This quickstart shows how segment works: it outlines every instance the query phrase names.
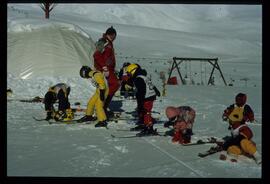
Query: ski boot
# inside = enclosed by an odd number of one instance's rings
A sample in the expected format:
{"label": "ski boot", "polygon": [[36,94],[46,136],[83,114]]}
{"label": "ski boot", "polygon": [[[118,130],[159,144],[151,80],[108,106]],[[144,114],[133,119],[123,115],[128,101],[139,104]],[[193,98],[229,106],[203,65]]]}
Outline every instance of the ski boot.
{"label": "ski boot", "polygon": [[174,136],[174,129],[173,129],[166,131],[164,135],[167,136],[172,136],[170,137]]}
{"label": "ski boot", "polygon": [[105,110],[105,112],[107,119],[111,119],[115,118],[114,113],[114,112],[107,110]]}
{"label": "ski boot", "polygon": [[144,121],[139,119],[135,124],[138,125],[144,125]]}
{"label": "ski boot", "polygon": [[77,119],[77,123],[81,123],[89,121],[93,121],[97,120],[97,118],[92,116],[86,115],[85,116],[81,118],[78,120]]}
{"label": "ski boot", "polygon": [[49,112],[48,110],[47,115],[45,120],[48,121],[51,119],[53,119],[53,114],[50,110]]}
{"label": "ski boot", "polygon": [[153,126],[150,127],[145,127],[141,132],[136,134],[136,136],[140,137],[145,136],[158,135],[157,130],[156,128],[154,131]]}
{"label": "ski boot", "polygon": [[105,121],[101,121],[96,124],[95,126],[96,128],[99,127],[107,127],[107,124],[106,119]]}

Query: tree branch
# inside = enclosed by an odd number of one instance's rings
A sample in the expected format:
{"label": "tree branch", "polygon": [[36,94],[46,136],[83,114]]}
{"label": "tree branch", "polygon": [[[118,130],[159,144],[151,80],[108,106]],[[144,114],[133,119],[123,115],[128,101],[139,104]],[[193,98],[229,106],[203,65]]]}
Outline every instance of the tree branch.
{"label": "tree branch", "polygon": [[41,4],[39,5],[42,10],[45,11],[45,9],[44,4]]}
{"label": "tree branch", "polygon": [[54,3],[52,3],[52,7],[50,3],[51,9],[50,7],[49,12],[57,5]]}

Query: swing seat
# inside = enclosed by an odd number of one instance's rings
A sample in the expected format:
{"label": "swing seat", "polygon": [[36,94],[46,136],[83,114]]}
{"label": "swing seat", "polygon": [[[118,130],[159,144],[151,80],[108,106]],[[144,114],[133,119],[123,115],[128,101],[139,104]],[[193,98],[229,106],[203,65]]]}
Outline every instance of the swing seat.
{"label": "swing seat", "polygon": [[177,85],[178,84],[177,79],[177,77],[172,77],[168,79],[167,84],[168,85]]}

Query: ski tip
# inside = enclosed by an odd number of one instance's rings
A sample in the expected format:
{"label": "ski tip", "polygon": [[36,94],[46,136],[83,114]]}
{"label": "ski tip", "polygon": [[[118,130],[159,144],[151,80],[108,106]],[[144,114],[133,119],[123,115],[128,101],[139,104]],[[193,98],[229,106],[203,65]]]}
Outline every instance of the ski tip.
{"label": "ski tip", "polygon": [[206,156],[206,155],[199,153],[198,156],[202,158]]}

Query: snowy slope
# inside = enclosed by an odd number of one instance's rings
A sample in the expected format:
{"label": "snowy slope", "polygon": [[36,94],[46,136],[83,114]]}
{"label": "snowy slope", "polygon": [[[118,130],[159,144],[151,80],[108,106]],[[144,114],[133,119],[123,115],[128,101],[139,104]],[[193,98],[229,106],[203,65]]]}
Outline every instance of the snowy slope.
{"label": "snowy slope", "polygon": [[[193,31],[176,28],[171,17],[160,26],[156,24],[146,27],[148,18],[143,17],[143,13],[162,18],[161,11],[157,11],[168,7],[152,6],[141,11],[142,21],[135,21],[132,17],[132,11],[136,12],[136,6],[131,12],[131,18],[127,17],[128,12],[123,7],[131,10],[132,5],[124,6],[116,6],[110,9],[100,6],[94,11],[74,5],[70,7],[59,4],[50,21],[63,25],[80,28],[80,32],[67,32],[68,36],[75,35],[80,38],[84,37],[83,33],[89,34],[94,41],[98,39],[108,26],[113,25],[117,28],[118,34],[115,44],[115,48],[117,55],[117,70],[126,61],[138,63],[148,71],[158,88],[162,89],[159,71],[167,72],[171,65],[170,61],[173,56],[186,57],[219,57],[221,62],[221,66],[228,83],[231,76],[235,80],[234,87],[224,86],[218,74],[214,75],[217,82],[217,86],[190,85],[167,86],[167,95],[156,100],[153,111],[153,116],[165,121],[164,109],[169,105],[189,105],[195,109],[197,114],[194,126],[194,132],[193,141],[210,136],[223,137],[229,134],[226,123],[221,121],[221,115],[224,109],[233,102],[234,96],[241,91],[248,94],[248,102],[253,108],[258,123],[249,125],[254,133],[254,137],[259,153],[262,149],[261,140],[262,97],[261,80],[261,35],[260,18],[246,20],[243,12],[253,10],[254,7],[242,6],[244,10],[236,14],[226,14],[230,7],[222,7],[222,16],[216,16],[216,20],[211,15],[195,14],[184,4],[180,10],[191,13],[174,20],[188,24],[200,22],[208,24],[200,30],[190,27]],[[211,145],[203,145],[187,147],[171,143],[170,137],[151,137],[126,139],[112,138],[110,134],[119,135],[129,135],[135,133],[124,131],[117,131],[117,129],[128,129],[134,126],[134,122],[127,120],[122,120],[117,123],[109,122],[109,130],[101,128],[95,129],[94,124],[86,125],[50,125],[46,122],[38,122],[33,120],[32,116],[45,117],[43,104],[35,103],[22,103],[15,100],[7,102],[7,176],[63,176],[86,177],[144,177],[217,178],[261,178],[261,167],[256,165],[253,160],[241,157],[237,163],[219,160],[219,153],[202,159],[197,156],[198,152],[209,149]],[[82,103],[82,107],[86,107],[87,101],[93,91],[88,81],[78,77],[78,69],[83,59],[78,56],[73,56],[77,62],[69,71],[70,75],[64,75],[68,69],[64,67],[57,68],[61,75],[56,76],[46,73],[48,66],[41,62],[44,58],[37,56],[32,52],[25,53],[23,48],[12,42],[14,26],[20,30],[30,24],[31,30],[19,31],[22,37],[35,34],[33,27],[43,27],[38,20],[42,20],[42,13],[34,6],[13,5],[8,10],[8,17],[9,23],[8,41],[21,57],[34,57],[29,62],[36,62],[40,70],[32,70],[40,76],[30,76],[26,80],[13,73],[22,65],[17,58],[11,60],[8,56],[8,69],[7,84],[15,93],[8,99],[21,99],[44,95],[49,86],[59,82],[65,82],[71,85],[70,101],[72,105],[78,101]],[[135,101],[119,99],[115,96],[111,108],[115,110],[133,111],[136,106]],[[202,81],[200,63],[192,65],[193,78],[198,82]],[[165,16],[164,21],[169,16],[176,17],[176,14],[182,12],[173,6],[169,6],[173,13]],[[161,122],[154,126],[161,132],[167,131]],[[249,28],[245,32],[236,29],[239,23]],[[81,49],[78,42],[71,50],[68,46],[63,50],[68,51]],[[103,8],[109,11],[101,18],[98,13]],[[54,50],[52,56],[63,55],[62,50]],[[251,78],[246,86],[240,79],[245,77]],[[39,48],[39,42],[31,42],[32,48]],[[66,12],[71,10],[76,11],[78,15],[72,15]],[[53,47],[56,43],[52,41],[47,43],[49,47]],[[208,67],[201,70],[209,73],[212,68]],[[189,71],[185,71],[183,66],[183,73],[189,77]],[[112,20],[110,14],[114,14],[117,18]],[[218,21],[223,27],[214,26]],[[197,7],[200,13],[206,11]],[[84,114],[78,113],[78,118]],[[255,8],[259,13],[260,8]],[[54,34],[49,30],[48,34]],[[58,66],[58,62],[52,64]],[[168,25],[173,26],[167,29]]]}
{"label": "snowy slope", "polygon": [[94,42],[89,35],[82,30],[77,26],[71,24],[60,22],[47,20],[33,19],[19,19],[15,20],[10,20],[8,23],[8,67],[8,72],[25,79],[31,77],[31,78],[40,76],[49,75],[54,76],[65,75],[70,76],[78,71],[81,65],[87,65],[92,66],[93,60],[92,55],[94,51]]}

